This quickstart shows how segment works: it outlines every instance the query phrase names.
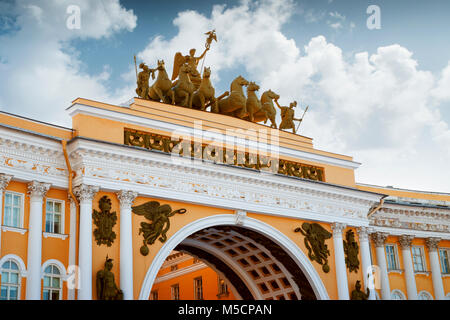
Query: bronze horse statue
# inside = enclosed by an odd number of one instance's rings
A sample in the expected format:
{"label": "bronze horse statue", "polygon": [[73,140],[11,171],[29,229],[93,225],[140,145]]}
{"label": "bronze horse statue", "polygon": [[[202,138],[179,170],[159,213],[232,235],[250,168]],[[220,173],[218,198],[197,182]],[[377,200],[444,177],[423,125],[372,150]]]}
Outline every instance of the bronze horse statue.
{"label": "bronze horse statue", "polygon": [[211,106],[211,112],[218,113],[218,99],[215,98],[215,90],[210,81],[211,69],[206,67],[204,68],[203,77],[201,83],[198,90],[194,92],[192,102],[192,108],[201,110],[205,111],[207,104]]}
{"label": "bronze horse statue", "polygon": [[195,86],[191,81],[189,75],[192,71],[190,65],[186,63],[180,67],[178,79],[172,84],[172,89],[174,93],[175,99],[175,104],[184,107],[192,108],[193,92],[194,94]]}
{"label": "bronze horse statue", "polygon": [[[174,93],[171,89],[172,87],[172,82],[169,78],[167,73],[165,69],[165,65],[164,60],[158,60],[158,65],[156,69],[158,71],[158,75],[157,79],[154,83],[149,89],[148,96],[150,100],[157,101],[161,101],[167,103],[175,104],[175,100]],[[168,98],[171,98],[170,103],[168,99]]]}
{"label": "bronze horse statue", "polygon": [[271,120],[271,128],[277,129],[277,126],[275,118],[276,118],[276,110],[272,100],[274,99],[277,100],[281,97],[270,89],[263,93],[261,97],[261,101],[262,111],[265,111],[263,112],[254,114],[254,121],[257,122],[264,121],[264,124],[266,124],[267,120]]}
{"label": "bronze horse statue", "polygon": [[226,98],[219,101],[218,105],[220,114],[228,115],[237,117],[242,119],[247,115],[246,104],[246,98],[244,94],[242,86],[246,86],[250,83],[241,76],[239,76],[233,80],[230,87],[230,95]]}
{"label": "bronze horse statue", "polygon": [[[256,94],[256,93],[260,88],[261,87],[254,82],[250,82],[248,86],[247,87],[247,99],[246,106],[248,115],[243,118],[244,120],[248,120],[252,122],[257,122],[254,119],[255,114],[260,113],[262,108],[261,103]],[[263,112],[264,114],[265,116],[265,112]]]}

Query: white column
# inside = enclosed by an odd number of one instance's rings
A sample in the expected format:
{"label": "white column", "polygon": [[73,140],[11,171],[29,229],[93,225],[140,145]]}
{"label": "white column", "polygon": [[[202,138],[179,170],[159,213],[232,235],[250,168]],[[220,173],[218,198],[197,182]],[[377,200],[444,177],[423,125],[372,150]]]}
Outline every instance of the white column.
{"label": "white column", "polygon": [[[77,234],[77,216],[76,204],[69,194],[70,208],[70,221],[69,223],[70,227],[69,238],[69,257],[68,255],[69,266],[75,266],[76,262],[76,244],[77,238],[76,240]],[[75,300],[75,288],[68,288],[68,300]],[[72,283],[75,284],[75,279]]]}
{"label": "white column", "polygon": [[341,223],[334,223],[331,227],[333,232],[333,236],[335,257],[336,275],[338,290],[338,296],[340,300],[349,300],[349,291],[348,286],[347,273],[345,261],[345,255],[343,245],[343,240],[342,233],[346,226]]}
{"label": "white column", "polygon": [[431,268],[433,286],[434,290],[435,300],[444,300],[446,299],[444,291],[443,286],[441,271],[438,253],[438,244],[441,240],[438,238],[426,238],[426,244],[429,251],[430,268]]}
{"label": "white column", "polygon": [[41,300],[41,270],[42,258],[41,254],[42,250],[43,201],[43,200],[50,187],[50,183],[44,183],[33,181],[28,184],[28,192],[30,196],[30,206],[28,234],[27,266],[27,271],[26,300]]}
{"label": "white column", "polygon": [[93,235],[92,226],[92,201],[95,195],[99,190],[99,186],[92,186],[83,184],[74,188],[74,193],[78,198],[80,205],[80,219],[79,244],[79,272],[80,280],[79,278],[80,287],[78,291],[78,300],[92,300],[92,233]]}
{"label": "white column", "polygon": [[1,250],[1,236],[2,234],[1,225],[3,225],[3,211],[4,207],[3,202],[3,193],[12,178],[12,175],[0,174],[0,258],[2,257]]}
{"label": "white column", "polygon": [[120,202],[120,217],[119,215],[120,223],[120,287],[123,292],[124,300],[133,300],[133,258],[132,235],[132,221],[131,206],[138,193],[136,192],[123,190],[117,193],[117,196]]}
{"label": "white column", "polygon": [[369,239],[369,229],[366,227],[360,227],[357,229],[358,233],[361,253],[362,266],[362,270],[364,281],[364,292],[366,292],[368,287],[369,287],[370,292],[368,300],[376,300],[375,289],[371,268],[372,264],[370,252]]}
{"label": "white column", "polygon": [[407,296],[408,300],[418,300],[417,290],[414,271],[413,268],[411,252],[411,243],[414,236],[403,235],[399,237],[399,241],[401,248],[403,259],[403,263],[405,272],[405,276],[407,292]]}
{"label": "white column", "polygon": [[376,247],[376,251],[377,263],[380,269],[381,295],[382,300],[390,300],[391,296],[390,295],[390,287],[387,269],[387,266],[385,253],[385,249],[384,245],[387,237],[386,233],[377,232],[372,234],[371,235],[372,239],[374,242]]}

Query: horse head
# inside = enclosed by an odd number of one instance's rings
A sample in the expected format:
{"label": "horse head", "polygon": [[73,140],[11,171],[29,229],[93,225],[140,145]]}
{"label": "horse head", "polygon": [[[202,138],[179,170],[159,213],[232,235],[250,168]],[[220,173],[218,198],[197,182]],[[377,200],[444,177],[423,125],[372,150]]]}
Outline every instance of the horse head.
{"label": "horse head", "polygon": [[247,91],[258,91],[260,88],[261,87],[254,82],[249,82],[248,86],[247,87]]}
{"label": "horse head", "polygon": [[164,60],[158,60],[158,63],[157,70],[161,71],[165,70],[165,64]]}
{"label": "horse head", "polygon": [[192,70],[189,64],[185,63],[180,67],[179,72],[182,73],[187,74],[192,72]]}
{"label": "horse head", "polygon": [[270,89],[265,92],[265,93],[267,96],[268,97],[271,99],[273,99],[277,100],[281,97],[279,95],[274,92]]}
{"label": "horse head", "polygon": [[203,78],[209,78],[211,74],[211,70],[210,67],[204,67]]}

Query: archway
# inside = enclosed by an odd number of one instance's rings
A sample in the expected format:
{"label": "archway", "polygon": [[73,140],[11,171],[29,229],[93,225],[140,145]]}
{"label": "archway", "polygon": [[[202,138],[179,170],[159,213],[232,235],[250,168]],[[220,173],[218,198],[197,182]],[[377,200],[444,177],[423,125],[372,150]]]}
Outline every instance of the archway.
{"label": "archway", "polygon": [[144,279],[138,299],[148,300],[149,296],[157,274],[165,260],[174,249],[188,253],[204,261],[217,271],[226,276],[240,297],[247,300],[278,299],[329,299],[324,285],[318,274],[307,257],[296,244],[285,235],[269,225],[258,220],[246,217],[243,222],[236,224],[236,218],[232,215],[217,215],[197,220],[185,226],[173,235],[164,245],[157,254]]}

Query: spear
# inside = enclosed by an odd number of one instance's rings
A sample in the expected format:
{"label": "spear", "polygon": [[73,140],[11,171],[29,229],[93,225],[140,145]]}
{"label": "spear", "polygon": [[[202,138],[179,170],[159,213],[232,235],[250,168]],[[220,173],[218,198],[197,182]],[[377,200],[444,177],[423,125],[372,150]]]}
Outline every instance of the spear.
{"label": "spear", "polygon": [[302,116],[301,120],[300,120],[296,130],[297,133],[298,131],[298,130],[300,126],[300,124],[301,124],[304,117],[309,107],[310,106],[307,106]]}
{"label": "spear", "polygon": [[136,80],[138,80],[137,66],[136,59],[136,55],[134,55],[134,60],[135,68],[136,76]]}

